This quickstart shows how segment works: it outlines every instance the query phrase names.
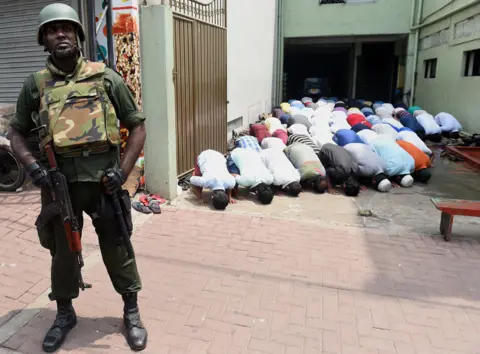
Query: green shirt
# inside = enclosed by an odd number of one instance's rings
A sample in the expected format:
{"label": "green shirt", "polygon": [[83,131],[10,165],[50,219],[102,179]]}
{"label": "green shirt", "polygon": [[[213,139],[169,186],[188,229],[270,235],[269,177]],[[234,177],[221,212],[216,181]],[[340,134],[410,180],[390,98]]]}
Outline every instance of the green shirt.
{"label": "green shirt", "polygon": [[[99,182],[104,173],[104,171],[118,161],[118,152],[113,148],[110,153],[104,154],[92,155],[85,157],[65,158],[57,155],[57,162],[61,171],[65,174],[69,182]],[[144,114],[139,111],[132,95],[121,76],[110,68],[106,68],[104,78],[107,93],[114,107],[117,116],[121,123],[129,130],[146,120]],[[36,127],[31,115],[38,113],[40,105],[40,98],[38,89],[35,80],[34,74],[30,74],[25,80],[17,101],[16,112],[10,123],[11,127],[27,138],[31,130]]]}

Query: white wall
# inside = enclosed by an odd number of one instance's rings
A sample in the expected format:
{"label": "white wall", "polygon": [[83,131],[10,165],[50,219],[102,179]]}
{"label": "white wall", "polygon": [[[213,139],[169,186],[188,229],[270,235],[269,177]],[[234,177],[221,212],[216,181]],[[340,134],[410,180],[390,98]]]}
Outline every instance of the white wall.
{"label": "white wall", "polygon": [[260,114],[271,110],[274,56],[276,10],[275,6],[276,0],[236,0],[228,2],[227,20],[228,30],[228,39],[227,43],[228,51],[228,80],[227,87],[229,104],[228,109],[228,121],[230,122],[242,116],[244,128],[257,119]]}

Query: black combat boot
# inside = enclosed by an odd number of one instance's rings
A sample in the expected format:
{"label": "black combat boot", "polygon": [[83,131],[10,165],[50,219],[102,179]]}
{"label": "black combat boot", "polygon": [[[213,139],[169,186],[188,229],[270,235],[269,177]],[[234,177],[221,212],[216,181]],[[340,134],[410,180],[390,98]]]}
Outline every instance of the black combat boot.
{"label": "black combat boot", "polygon": [[130,293],[122,295],[124,303],[124,325],[126,330],[126,334],[127,342],[132,350],[136,351],[140,351],[146,348],[148,335],[146,329],[143,324],[141,320],[138,306],[137,301],[137,293]]}
{"label": "black combat boot", "polygon": [[44,339],[43,344],[43,351],[50,353],[54,352],[60,348],[64,341],[68,333],[76,326],[77,322],[76,314],[72,305],[72,300],[57,300],[57,313],[56,318],[52,326],[47,333]]}

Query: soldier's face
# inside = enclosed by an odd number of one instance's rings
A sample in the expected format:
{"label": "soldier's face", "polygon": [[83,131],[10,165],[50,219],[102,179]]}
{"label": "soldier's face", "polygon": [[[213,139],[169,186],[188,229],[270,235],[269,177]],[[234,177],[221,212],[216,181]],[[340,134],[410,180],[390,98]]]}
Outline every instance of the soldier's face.
{"label": "soldier's face", "polygon": [[58,58],[64,58],[72,56],[77,54],[78,47],[77,46],[77,39],[76,28],[72,23],[68,22],[63,22],[59,21],[61,22],[56,22],[46,25],[44,29],[45,42],[47,48],[50,53]]}

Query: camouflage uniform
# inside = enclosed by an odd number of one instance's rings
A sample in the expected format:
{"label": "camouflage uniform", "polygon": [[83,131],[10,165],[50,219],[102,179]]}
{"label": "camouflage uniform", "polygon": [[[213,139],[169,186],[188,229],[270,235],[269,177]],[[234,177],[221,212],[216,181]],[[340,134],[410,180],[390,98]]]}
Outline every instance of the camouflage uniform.
{"label": "camouflage uniform", "polygon": [[[69,75],[62,72],[48,60],[46,69],[29,76],[25,81],[18,99],[16,114],[11,123],[12,128],[26,136],[38,123],[34,117],[38,117],[37,112],[47,111],[49,115],[50,129],[59,168],[68,180],[73,209],[83,227],[83,211],[91,217],[98,237],[103,259],[115,290],[120,294],[137,293],[142,287],[135,260],[129,260],[125,248],[117,246],[115,240],[120,232],[110,203],[105,202],[101,181],[106,169],[118,163],[118,153],[115,147],[120,141],[117,119],[130,129],[143,122],[146,118],[138,109],[130,92],[123,80],[118,74],[101,63],[89,62],[80,57],[75,72]],[[76,298],[79,293],[78,283],[74,275],[74,259],[69,249],[62,225],[56,220],[39,231],[39,238],[42,245],[50,250],[52,257],[52,291],[50,295],[51,300],[68,299]],[[42,189],[42,206],[51,203],[49,194]],[[65,101],[60,115],[57,109],[61,100]],[[72,88],[67,85],[74,76],[76,80]]]}

